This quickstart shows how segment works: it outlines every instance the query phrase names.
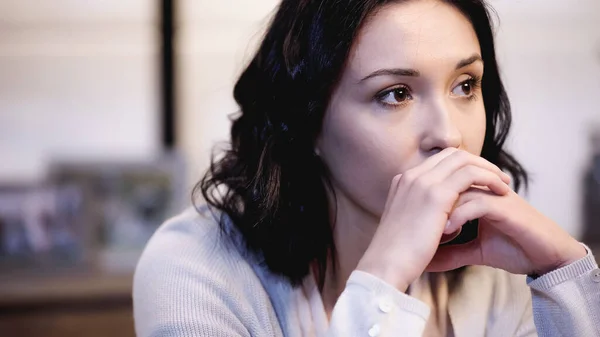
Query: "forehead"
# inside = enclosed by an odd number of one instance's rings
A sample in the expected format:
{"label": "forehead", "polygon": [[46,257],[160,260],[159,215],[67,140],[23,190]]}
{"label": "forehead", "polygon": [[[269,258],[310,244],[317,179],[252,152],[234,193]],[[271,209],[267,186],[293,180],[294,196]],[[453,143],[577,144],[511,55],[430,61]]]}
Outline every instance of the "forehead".
{"label": "forehead", "polygon": [[390,4],[381,8],[373,17],[369,19],[361,30],[349,58],[348,67],[357,75],[383,68],[398,67],[417,69],[422,72],[443,70],[455,66],[457,61],[481,52],[476,34],[469,20],[457,9],[451,5],[435,0],[421,0]]}

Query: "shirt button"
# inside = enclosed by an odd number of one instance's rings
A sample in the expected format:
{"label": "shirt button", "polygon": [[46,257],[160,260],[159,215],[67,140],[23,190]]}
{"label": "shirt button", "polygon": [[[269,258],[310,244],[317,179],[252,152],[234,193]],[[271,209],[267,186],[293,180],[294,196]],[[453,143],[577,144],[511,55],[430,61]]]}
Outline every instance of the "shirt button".
{"label": "shirt button", "polygon": [[593,282],[598,283],[600,283],[600,269],[597,269],[592,272],[592,278]]}
{"label": "shirt button", "polygon": [[389,313],[392,309],[392,304],[389,300],[385,299],[384,299],[380,301],[379,305],[379,309],[384,313]]}
{"label": "shirt button", "polygon": [[375,337],[379,335],[381,330],[379,325],[377,324],[375,324],[369,329],[368,334],[371,337]]}

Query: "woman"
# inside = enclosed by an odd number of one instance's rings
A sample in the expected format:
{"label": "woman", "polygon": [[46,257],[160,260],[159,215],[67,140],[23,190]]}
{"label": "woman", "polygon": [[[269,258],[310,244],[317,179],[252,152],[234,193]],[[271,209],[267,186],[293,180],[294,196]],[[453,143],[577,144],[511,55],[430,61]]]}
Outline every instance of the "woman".
{"label": "woman", "polygon": [[[198,188],[208,202],[167,222],[153,237],[139,262],[134,285],[135,322],[138,336],[600,336],[600,272],[589,250],[518,196],[510,187],[511,179],[516,191],[527,179],[526,172],[503,148],[511,120],[509,103],[499,77],[489,16],[482,0],[424,0],[416,1],[349,0],[342,2],[318,0],[283,0],[257,53],[236,83],[234,95],[242,111],[231,127],[232,149],[214,163]],[[463,245],[439,245],[468,222],[479,218],[478,238]]]}

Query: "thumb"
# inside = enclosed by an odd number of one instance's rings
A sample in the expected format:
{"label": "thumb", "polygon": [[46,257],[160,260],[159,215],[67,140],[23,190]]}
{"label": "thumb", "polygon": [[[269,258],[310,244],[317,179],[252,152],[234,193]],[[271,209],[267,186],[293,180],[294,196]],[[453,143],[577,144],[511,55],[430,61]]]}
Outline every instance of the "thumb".
{"label": "thumb", "polygon": [[439,247],[425,271],[430,272],[443,272],[452,270],[469,265],[478,265],[482,264],[482,261],[479,242],[476,240],[465,244]]}

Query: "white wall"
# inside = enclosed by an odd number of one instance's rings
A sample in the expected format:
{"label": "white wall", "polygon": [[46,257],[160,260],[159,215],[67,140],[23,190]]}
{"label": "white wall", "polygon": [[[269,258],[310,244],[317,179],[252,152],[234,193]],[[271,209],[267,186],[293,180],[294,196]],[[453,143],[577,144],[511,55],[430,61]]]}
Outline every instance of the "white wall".
{"label": "white wall", "polygon": [[600,0],[549,1],[545,0],[511,1],[496,0],[492,2],[499,13],[501,22],[498,34],[498,54],[509,96],[513,106],[514,126],[509,144],[511,149],[532,175],[533,181],[528,198],[533,205],[577,237],[581,234],[582,173],[592,150],[589,138],[593,127],[600,127]]}
{"label": "white wall", "polygon": [[0,180],[26,180],[43,178],[50,158],[106,159],[137,159],[149,157],[159,149],[160,143],[158,124],[159,109],[158,80],[157,6],[154,1],[138,0],[81,1],[76,0],[37,1],[33,0],[1,0],[0,5],[0,159]]}
{"label": "white wall", "polygon": [[208,165],[213,144],[227,139],[229,123],[228,115],[238,110],[232,96],[233,86],[239,73],[243,70],[246,61],[251,57],[264,29],[268,25],[269,14],[280,1],[274,0],[248,1],[233,0],[211,1],[181,0],[179,10],[180,20],[177,45],[179,68],[179,102],[182,116],[179,121],[180,138],[184,154],[190,164],[188,179],[189,188],[199,179]]}

